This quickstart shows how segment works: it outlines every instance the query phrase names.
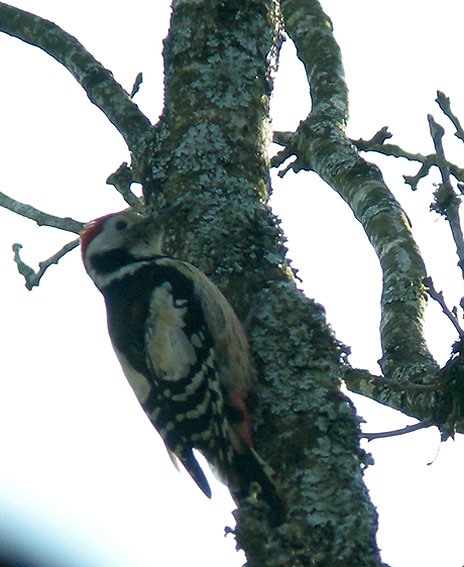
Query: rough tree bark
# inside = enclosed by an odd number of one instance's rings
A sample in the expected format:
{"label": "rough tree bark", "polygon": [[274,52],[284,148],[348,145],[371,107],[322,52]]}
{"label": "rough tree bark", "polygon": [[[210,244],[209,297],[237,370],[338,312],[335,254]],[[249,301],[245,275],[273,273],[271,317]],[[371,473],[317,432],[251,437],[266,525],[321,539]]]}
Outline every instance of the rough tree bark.
{"label": "rough tree bark", "polygon": [[[377,167],[363,160],[344,132],[348,116],[348,99],[340,53],[329,21],[317,0],[174,0],[170,31],[165,43],[165,108],[159,122],[153,127],[113,77],[72,37],[52,23],[0,2],[0,30],[43,49],[67,68],[122,135],[133,157],[131,168],[123,167],[114,181],[121,191],[134,180],[143,183],[146,204],[156,209],[182,199],[187,213],[173,217],[167,244],[168,251],[197,265],[221,287],[247,328],[259,377],[254,419],[257,449],[279,474],[288,502],[288,521],[278,528],[268,526],[260,508],[250,503],[237,511],[236,540],[246,553],[249,566],[381,566],[376,540],[377,517],[362,479],[369,457],[359,447],[359,422],[352,404],[339,390],[343,378],[355,390],[449,431],[449,417],[455,407],[453,394],[437,386],[441,375],[422,338],[422,316],[426,297],[425,268],[402,209],[387,188]],[[286,259],[282,232],[267,205],[269,186],[267,147],[270,140],[269,101],[281,38],[284,31],[294,41],[307,73],[313,103],[308,116],[295,132],[275,133],[274,140],[285,148],[272,161],[276,167],[294,154],[293,170],[310,169],[318,173],[349,204],[378,255],[383,271],[382,319],[383,379],[347,366],[344,349],[327,326],[323,308],[301,294]],[[452,428],[462,428],[462,419],[454,412]],[[81,226],[69,221],[68,230],[78,232]],[[5,195],[0,204],[14,209]]]}

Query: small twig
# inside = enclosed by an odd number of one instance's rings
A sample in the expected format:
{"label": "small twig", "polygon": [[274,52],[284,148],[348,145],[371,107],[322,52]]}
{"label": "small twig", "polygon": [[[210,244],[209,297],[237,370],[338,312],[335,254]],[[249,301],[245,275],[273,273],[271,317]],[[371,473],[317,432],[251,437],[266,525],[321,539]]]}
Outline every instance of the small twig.
{"label": "small twig", "polygon": [[[19,215],[30,219],[34,221],[40,226],[47,226],[79,234],[86,225],[69,217],[64,218],[46,213],[30,205],[18,201],[0,192],[0,206],[1,206]],[[34,286],[38,286],[41,278],[49,266],[58,262],[65,254],[79,245],[79,239],[75,239],[67,244],[57,252],[45,261],[39,263],[39,270],[36,272],[21,259],[20,252],[22,245],[18,243],[13,244],[14,260],[17,265],[18,271],[26,280],[25,284],[27,289],[31,290]]]}
{"label": "small twig", "polygon": [[386,140],[392,137],[392,134],[388,131],[388,126],[385,126],[377,132],[374,135],[370,140],[365,140],[361,139],[357,140],[352,140],[358,149],[368,151],[374,146],[383,145]]}
{"label": "small twig", "polygon": [[425,422],[421,422],[416,424],[407,426],[403,428],[396,430],[386,432],[370,433],[362,433],[361,437],[366,439],[369,441],[376,439],[385,438],[407,434],[415,431],[433,426],[434,424],[429,423]]}
{"label": "small twig", "polygon": [[380,376],[372,374],[366,370],[348,368],[345,372],[344,379],[348,389],[352,392],[370,396],[368,392],[379,388],[404,392],[413,392],[417,393],[434,391],[439,389],[439,383],[434,380],[428,383],[421,383],[392,381]]}
{"label": "small twig", "polygon": [[5,208],[15,213],[34,221],[40,226],[48,226],[75,233],[80,234],[85,224],[68,217],[64,218],[52,215],[39,210],[30,205],[18,201],[1,192],[0,193],[0,206]]}
{"label": "small twig", "polygon": [[464,131],[462,127],[458,118],[454,114],[451,110],[450,100],[442,91],[437,91],[437,96],[436,101],[443,112],[451,121],[456,129],[455,136],[463,141],[464,141]]}
{"label": "small twig", "polygon": [[[405,183],[409,185],[414,192],[418,189],[418,184],[420,180],[427,176],[432,166],[437,165],[435,162],[437,156],[433,155],[432,156],[426,156],[424,163],[423,161],[420,170],[414,175],[403,175],[403,180],[404,178]],[[429,160],[430,157],[434,160]]]}
{"label": "small twig", "polygon": [[283,147],[283,149],[276,153],[271,159],[271,167],[278,168],[281,166],[291,157],[293,158],[292,162],[283,169],[278,172],[278,176],[282,178],[291,170],[296,170],[298,162],[298,157],[294,150],[295,140],[295,135],[293,132],[275,131],[273,134],[273,142]]}
{"label": "small twig", "polygon": [[442,141],[445,131],[443,127],[438,123],[436,122],[431,114],[428,114],[427,117],[430,131],[434,144],[437,155],[446,162]]}
{"label": "small twig", "polygon": [[[410,185],[413,190],[416,190],[419,180],[426,176],[433,166],[440,167],[442,160],[435,154],[424,155],[419,153],[415,153],[409,152],[394,144],[387,144],[383,142],[391,136],[385,126],[369,140],[351,140],[354,145],[361,151],[373,151],[384,155],[407,159],[409,161],[419,162],[421,165],[419,172],[413,176],[404,175],[405,182]],[[451,162],[446,161],[447,166],[450,174],[460,181],[464,181],[464,169],[459,167]]]}
{"label": "small twig", "polygon": [[130,94],[130,98],[132,99],[139,90],[141,85],[143,81],[143,76],[142,72],[139,72],[136,77]]}
{"label": "small twig", "polygon": [[115,187],[117,191],[121,194],[124,199],[130,206],[139,211],[143,208],[143,204],[139,198],[132,192],[130,188],[133,181],[133,174],[132,169],[128,166],[127,162],[123,162],[118,169],[107,178],[106,183]]}
{"label": "small twig", "polygon": [[444,313],[452,323],[458,333],[459,337],[461,337],[464,335],[464,331],[460,325],[459,321],[457,317],[454,309],[450,310],[447,306],[443,296],[443,292],[437,292],[434,286],[433,281],[431,277],[427,277],[424,281],[424,285],[425,284],[430,297],[439,303]]}
{"label": "small twig", "polygon": [[431,207],[435,211],[444,216],[449,223],[453,238],[456,246],[456,250],[459,260],[458,264],[464,276],[464,237],[461,226],[460,215],[459,208],[460,210],[461,199],[453,188],[450,178],[450,170],[449,165],[445,157],[442,141],[444,130],[442,126],[435,122],[433,116],[429,114],[428,118],[430,130],[439,162],[438,166],[442,177],[442,182],[438,188],[434,193],[435,200]]}
{"label": "small twig", "polygon": [[17,265],[18,271],[26,280],[25,285],[28,290],[31,290],[34,286],[38,286],[41,279],[48,267],[54,264],[57,264],[60,259],[66,254],[78,246],[80,242],[80,239],[76,239],[69,242],[49,258],[39,263],[39,269],[36,273],[30,266],[23,262],[20,256],[20,252],[22,245],[18,243],[13,244],[14,260]]}
{"label": "small twig", "polygon": [[274,131],[273,133],[273,137],[272,141],[277,144],[283,146],[287,146],[291,145],[294,141],[295,133],[290,131]]}

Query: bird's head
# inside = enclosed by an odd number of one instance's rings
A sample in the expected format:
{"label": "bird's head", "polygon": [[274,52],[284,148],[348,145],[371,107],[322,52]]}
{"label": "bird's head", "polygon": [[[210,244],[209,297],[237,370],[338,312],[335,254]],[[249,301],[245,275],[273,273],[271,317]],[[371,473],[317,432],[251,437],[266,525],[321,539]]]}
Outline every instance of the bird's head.
{"label": "bird's head", "polygon": [[94,220],[87,224],[81,235],[81,251],[84,264],[90,276],[95,280],[98,273],[108,273],[120,266],[161,254],[165,214],[158,217],[144,216],[130,209],[124,211],[107,215]]}

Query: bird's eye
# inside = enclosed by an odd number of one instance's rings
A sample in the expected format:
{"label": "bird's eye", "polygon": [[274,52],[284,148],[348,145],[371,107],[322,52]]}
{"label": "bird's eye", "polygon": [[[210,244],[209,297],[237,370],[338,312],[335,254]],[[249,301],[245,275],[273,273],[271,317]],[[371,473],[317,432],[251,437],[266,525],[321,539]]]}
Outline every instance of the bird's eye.
{"label": "bird's eye", "polygon": [[116,230],[121,231],[121,230],[125,230],[127,227],[128,226],[126,221],[122,220],[119,220],[115,225]]}

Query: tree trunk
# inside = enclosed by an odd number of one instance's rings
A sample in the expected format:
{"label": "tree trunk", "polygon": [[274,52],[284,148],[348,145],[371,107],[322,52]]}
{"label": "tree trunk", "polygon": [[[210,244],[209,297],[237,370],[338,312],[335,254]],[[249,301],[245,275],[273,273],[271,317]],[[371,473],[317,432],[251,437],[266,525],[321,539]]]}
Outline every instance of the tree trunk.
{"label": "tree trunk", "polygon": [[361,476],[368,459],[358,444],[358,422],[352,404],[340,393],[343,347],[335,339],[327,326],[322,307],[304,297],[297,287],[285,257],[282,232],[266,203],[269,192],[267,146],[270,137],[268,107],[282,24],[277,4],[270,0],[230,2],[206,1],[174,2],[170,33],[165,43],[165,109],[154,138],[153,150],[144,177],[148,203],[172,202],[181,196],[192,205],[187,216],[174,225],[168,242],[171,252],[196,264],[222,288],[247,328],[259,377],[257,387],[259,403],[254,416],[257,449],[279,474],[288,504],[288,522],[279,528],[270,528],[253,506],[242,507],[237,516],[236,538],[247,554],[248,566],[380,565],[375,538],[377,518]]}

